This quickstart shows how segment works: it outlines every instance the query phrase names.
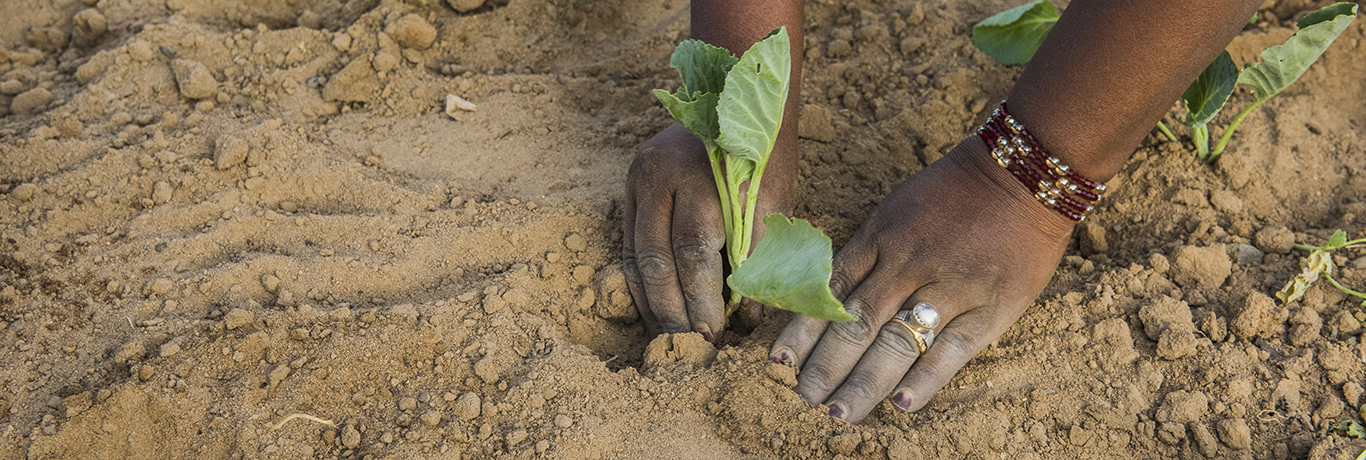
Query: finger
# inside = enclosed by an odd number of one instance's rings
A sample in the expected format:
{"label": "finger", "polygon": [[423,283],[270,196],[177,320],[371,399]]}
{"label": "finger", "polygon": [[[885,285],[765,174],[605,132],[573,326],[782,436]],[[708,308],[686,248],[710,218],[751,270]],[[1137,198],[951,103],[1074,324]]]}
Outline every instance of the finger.
{"label": "finger", "polygon": [[683,296],[679,282],[673,252],[671,234],[673,203],[672,194],[665,191],[655,190],[645,196],[637,197],[635,232],[635,262],[641,285],[650,310],[655,316],[660,333],[670,333],[687,332],[691,330],[684,304]]}
{"label": "finger", "polygon": [[635,247],[636,205],[636,194],[640,169],[639,162],[631,164],[631,170],[627,177],[627,192],[624,209],[623,228],[622,270],[634,303],[646,326],[647,334],[652,337],[659,334],[658,320],[650,309],[638,268]]}
{"label": "finger", "polygon": [[874,271],[849,297],[844,306],[847,312],[855,317],[854,321],[838,322],[828,325],[809,357],[801,367],[796,392],[812,403],[823,403],[835,389],[839,387],[874,340],[882,325],[890,319],[908,293],[892,287],[898,282],[886,271]]}
{"label": "finger", "polygon": [[896,321],[889,321],[882,326],[877,336],[844,382],[825,403],[830,409],[831,415],[853,423],[859,423],[883,399],[887,397],[897,385],[920,354],[915,338],[909,329]]}
{"label": "finger", "polygon": [[675,205],[672,232],[672,248],[686,314],[692,330],[701,333],[708,342],[715,342],[715,337],[725,328],[725,308],[722,295],[723,277],[721,250],[724,240],[723,220],[720,211],[719,197],[707,183],[701,186],[680,188]]}
{"label": "finger", "polygon": [[[925,354],[916,361],[892,394],[892,400],[897,406],[909,411],[916,411],[923,407],[937,391],[943,387],[967,362],[1003,331],[995,325],[999,323],[995,309],[977,308],[961,314],[949,321],[937,335]],[[1003,321],[1007,325],[1014,321]]]}
{"label": "finger", "polygon": [[[835,298],[843,302],[851,291],[862,282],[875,265],[877,253],[874,246],[869,239],[863,237],[864,233],[861,231],[833,257],[832,265],[833,269],[830,288]],[[775,341],[770,354],[770,361],[801,367],[816,345],[827,326],[828,321],[798,315],[786,326]]]}

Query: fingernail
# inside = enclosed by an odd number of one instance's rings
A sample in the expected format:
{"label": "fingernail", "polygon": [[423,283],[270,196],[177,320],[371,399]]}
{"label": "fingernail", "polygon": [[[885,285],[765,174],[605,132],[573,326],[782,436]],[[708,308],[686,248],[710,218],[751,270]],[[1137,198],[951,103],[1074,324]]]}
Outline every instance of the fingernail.
{"label": "fingernail", "polygon": [[829,408],[828,414],[832,417],[843,420],[846,412],[845,407],[840,403],[834,403]]}
{"label": "fingernail", "polygon": [[694,326],[694,331],[700,333],[708,343],[715,343],[715,338],[708,324],[704,323],[699,323]]}
{"label": "fingernail", "polygon": [[912,395],[910,390],[903,388],[894,393],[891,399],[894,404],[895,405],[903,410],[909,411],[912,401]]}
{"label": "fingernail", "polygon": [[770,357],[771,362],[787,365],[790,365],[794,359],[791,350],[786,348],[782,348]]}

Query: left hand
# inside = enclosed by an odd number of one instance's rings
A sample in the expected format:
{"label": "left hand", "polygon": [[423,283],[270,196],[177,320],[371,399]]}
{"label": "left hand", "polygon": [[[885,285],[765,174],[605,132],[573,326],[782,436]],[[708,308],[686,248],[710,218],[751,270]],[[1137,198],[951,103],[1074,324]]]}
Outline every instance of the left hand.
{"label": "left hand", "polygon": [[[835,256],[831,290],[857,320],[835,324],[798,315],[781,333],[772,349],[771,360],[800,367],[796,391],[812,404],[826,404],[831,415],[856,424],[890,393],[894,404],[907,411],[919,410],[971,358],[1002,334],[1034,300],[1049,281],[1068,242],[1073,223],[1040,204],[1012,175],[993,161],[985,144],[976,135],[960,143],[950,154],[906,180],[880,204],[847,245]],[[890,321],[899,309],[910,309],[922,301],[933,305],[941,317],[934,342],[922,357],[907,328]]]}

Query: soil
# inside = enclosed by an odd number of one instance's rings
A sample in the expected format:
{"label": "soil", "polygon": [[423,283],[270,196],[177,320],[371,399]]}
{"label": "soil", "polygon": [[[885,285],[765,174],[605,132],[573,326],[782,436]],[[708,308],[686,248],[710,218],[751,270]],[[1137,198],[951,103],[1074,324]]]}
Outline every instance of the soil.
{"label": "soil", "polygon": [[[1357,20],[1296,86],[1252,112],[1217,165],[1200,164],[1189,147],[1150,136],[1118,177],[1098,215],[1084,225],[1045,293],[1014,327],[969,364],[923,411],[908,415],[885,403],[858,427],[832,420],[791,392],[795,371],[764,359],[787,314],[713,347],[693,335],[665,336],[647,344],[618,267],[623,180],[634,146],[672,122],[648,92],[678,84],[666,58],[688,29],[687,0],[612,2],[596,0],[320,0],[18,0],[7,2],[0,30],[0,410],[0,458],[1137,458],[1354,458],[1366,445],[1329,428],[1339,420],[1360,420],[1366,358],[1360,302],[1322,283],[1288,306],[1270,296],[1300,269],[1295,243],[1319,244],[1339,227],[1358,237],[1366,224],[1366,21]],[[1010,5],[1004,1],[808,1],[800,203],[796,211],[843,243],[890,189],[967,135],[1007,91],[1020,69],[995,64],[968,41],[971,24]],[[1229,49],[1240,64],[1293,33],[1293,21],[1325,1],[1271,0]],[[1343,285],[1366,287],[1366,252],[1343,249],[1335,258]],[[1222,127],[1253,98],[1243,86],[1214,125]],[[477,110],[445,113],[448,93],[475,103]]]}

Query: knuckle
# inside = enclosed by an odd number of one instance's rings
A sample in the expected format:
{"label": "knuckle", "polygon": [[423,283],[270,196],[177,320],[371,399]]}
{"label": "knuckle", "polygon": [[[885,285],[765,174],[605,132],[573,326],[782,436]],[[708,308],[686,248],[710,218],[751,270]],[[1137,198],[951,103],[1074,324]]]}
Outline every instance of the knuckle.
{"label": "knuckle", "polygon": [[866,343],[873,330],[871,322],[874,316],[862,301],[852,300],[845,305],[847,311],[858,319],[851,321],[835,323],[830,326],[830,330],[834,337],[852,344]]}
{"label": "knuckle", "polygon": [[812,363],[802,369],[799,375],[802,382],[806,384],[810,388],[827,389],[832,388],[842,380],[841,376],[837,376],[826,366],[816,363]]}
{"label": "knuckle", "polygon": [[663,255],[657,252],[645,252],[636,254],[635,264],[639,273],[639,278],[645,285],[652,286],[656,286],[665,285],[673,281],[675,274],[675,268],[672,262]]}
{"label": "knuckle", "polygon": [[919,350],[909,332],[903,327],[897,324],[888,324],[881,329],[878,339],[875,342],[899,358],[902,358],[908,361],[916,359],[919,355]]}
{"label": "knuckle", "polygon": [[860,372],[856,372],[847,378],[839,391],[846,400],[860,400],[864,401],[880,399],[881,395],[874,395],[874,383],[872,380],[873,376]]}
{"label": "knuckle", "polygon": [[685,259],[692,261],[703,260],[709,257],[719,256],[721,245],[716,239],[699,236],[694,236],[690,237],[683,237],[675,239],[673,243],[673,249],[676,258]]}
{"label": "knuckle", "polygon": [[636,260],[635,253],[631,252],[623,255],[623,259],[621,265],[624,277],[627,283],[633,285],[640,285],[641,279]]}

